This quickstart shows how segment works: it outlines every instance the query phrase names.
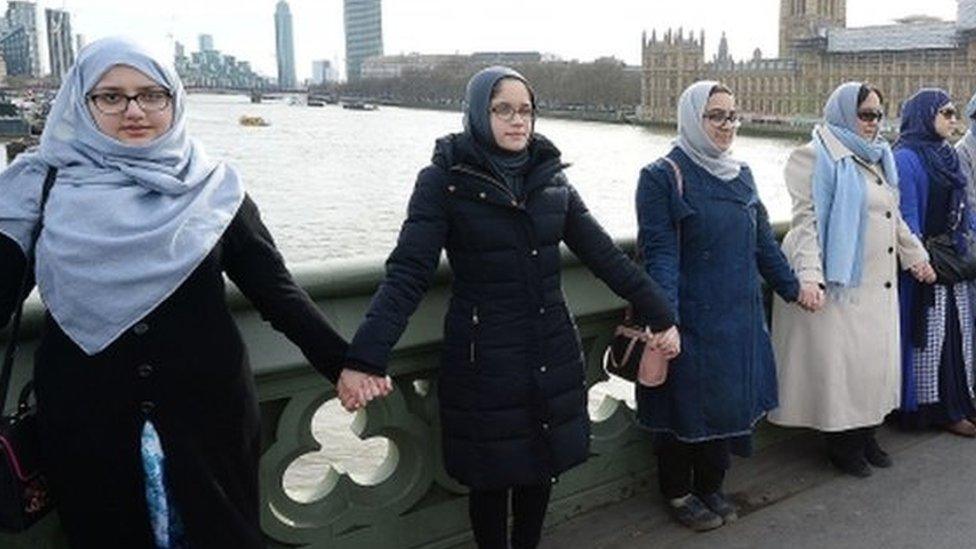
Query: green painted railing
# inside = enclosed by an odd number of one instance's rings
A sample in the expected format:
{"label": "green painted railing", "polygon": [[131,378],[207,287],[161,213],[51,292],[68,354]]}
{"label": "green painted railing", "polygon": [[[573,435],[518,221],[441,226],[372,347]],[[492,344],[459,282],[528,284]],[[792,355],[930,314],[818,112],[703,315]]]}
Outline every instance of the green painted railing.
{"label": "green painted railing", "polygon": [[[235,289],[229,291],[229,301],[248,347],[261,403],[264,449],[261,461],[261,525],[271,547],[385,548],[404,547],[448,548],[470,541],[465,489],[446,475],[441,458],[436,384],[443,317],[450,291],[450,273],[443,263],[434,283],[395,350],[390,372],[395,382],[395,392],[360,412],[352,426],[360,438],[385,437],[391,442],[386,459],[367,486],[358,484],[345,474],[331,468],[298,502],[287,495],[283,483],[285,471],[299,456],[320,450],[311,428],[313,415],[325,402],[335,397],[334,388],[307,365],[297,348],[267,325]],[[636,427],[631,409],[608,396],[600,407],[593,425],[590,460],[562,476],[553,493],[547,523],[552,524],[648,488],[654,462],[647,436]],[[352,337],[383,274],[381,260],[355,259],[296,269],[296,276],[344,337]],[[564,254],[563,287],[579,326],[586,358],[587,378],[590,387],[606,379],[601,367],[602,355],[623,304],[569,253]],[[0,547],[65,547],[54,513],[25,534],[0,536]],[[29,376],[43,312],[38,302],[30,301],[25,315],[23,348],[13,384],[16,389]],[[621,241],[623,248],[632,249],[633,241]]]}

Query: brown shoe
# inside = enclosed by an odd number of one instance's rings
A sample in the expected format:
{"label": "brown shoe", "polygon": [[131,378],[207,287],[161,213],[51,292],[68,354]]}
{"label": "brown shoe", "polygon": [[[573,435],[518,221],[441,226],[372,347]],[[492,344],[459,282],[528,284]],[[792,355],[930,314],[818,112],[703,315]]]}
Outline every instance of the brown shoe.
{"label": "brown shoe", "polygon": [[976,425],[963,418],[962,420],[946,425],[945,429],[950,432],[959,436],[970,438],[976,438]]}

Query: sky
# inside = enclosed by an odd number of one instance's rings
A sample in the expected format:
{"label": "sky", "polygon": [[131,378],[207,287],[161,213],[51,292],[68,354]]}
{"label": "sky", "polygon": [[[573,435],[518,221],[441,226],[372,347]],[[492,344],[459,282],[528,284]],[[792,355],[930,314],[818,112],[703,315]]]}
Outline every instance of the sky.
{"label": "sky", "polygon": [[[640,37],[643,30],[660,32],[671,27],[706,31],[706,57],[713,56],[722,32],[726,32],[733,58],[749,58],[758,46],[768,58],[777,56],[779,0],[618,0],[580,1],[558,0],[495,0],[489,3],[466,0],[382,0],[384,53],[469,53],[477,51],[537,51],[583,62],[610,55],[637,66],[640,62]],[[38,0],[38,20],[43,38],[43,8],[59,8],[71,12],[73,32],[84,34],[87,40],[124,33],[163,45],[178,39],[190,51],[196,51],[198,34],[212,34],[216,49],[250,62],[260,74],[276,76],[274,22],[275,0],[43,0]],[[296,65],[299,81],[310,77],[312,60],[325,59],[344,67],[344,49],[342,0],[289,0],[294,26]],[[956,0],[847,0],[848,27],[885,24],[905,15],[922,14],[954,20]],[[47,65],[46,38],[41,39],[42,64]]]}

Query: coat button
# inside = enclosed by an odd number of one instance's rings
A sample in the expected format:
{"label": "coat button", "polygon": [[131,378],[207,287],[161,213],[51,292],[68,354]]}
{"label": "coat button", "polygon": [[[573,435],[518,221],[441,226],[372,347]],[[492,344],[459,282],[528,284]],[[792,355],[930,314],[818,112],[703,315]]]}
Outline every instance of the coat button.
{"label": "coat button", "polygon": [[890,282],[885,282],[884,286],[886,289],[890,289],[892,287],[892,283],[889,281]]}
{"label": "coat button", "polygon": [[149,331],[149,327],[147,323],[143,322],[139,322],[133,326],[132,330],[134,334],[139,335],[144,335]]}
{"label": "coat button", "polygon": [[547,371],[547,367],[544,365],[540,367],[539,370],[541,373],[545,373]]}
{"label": "coat button", "polygon": [[706,251],[702,253],[702,257],[704,260],[708,260],[710,257],[710,252]]}
{"label": "coat button", "polygon": [[558,482],[558,477],[553,476],[550,479],[551,484],[557,484]]}
{"label": "coat button", "polygon": [[151,376],[154,370],[151,364],[143,364],[137,367],[137,374],[139,378],[145,379]]}
{"label": "coat button", "polygon": [[885,214],[885,217],[889,219],[892,217],[892,213],[891,211],[887,211]]}
{"label": "coat button", "polygon": [[549,429],[549,425],[547,422],[543,422],[542,424],[542,428],[544,431],[548,431]]}
{"label": "coat button", "polygon": [[143,414],[149,415],[155,408],[155,403],[151,401],[147,400],[141,402],[139,406]]}
{"label": "coat button", "polygon": [[449,192],[453,192],[452,193],[456,191],[456,186],[452,185],[449,185],[447,188]]}
{"label": "coat button", "polygon": [[533,257],[538,256],[539,254],[538,250],[536,249],[532,249],[530,253]]}
{"label": "coat button", "polygon": [[485,192],[480,192],[479,194],[479,198],[484,199],[488,198]]}
{"label": "coat button", "polygon": [[539,309],[539,313],[540,315],[544,315],[546,311],[545,307],[540,307]]}
{"label": "coat button", "polygon": [[883,183],[883,179],[879,177],[876,180],[876,182],[878,185],[882,185]]}
{"label": "coat button", "polygon": [[893,254],[894,253],[894,249],[893,247],[889,247],[887,250],[888,255],[889,254]]}
{"label": "coat button", "polygon": [[518,201],[516,200],[512,200],[510,204],[517,207],[518,205]]}

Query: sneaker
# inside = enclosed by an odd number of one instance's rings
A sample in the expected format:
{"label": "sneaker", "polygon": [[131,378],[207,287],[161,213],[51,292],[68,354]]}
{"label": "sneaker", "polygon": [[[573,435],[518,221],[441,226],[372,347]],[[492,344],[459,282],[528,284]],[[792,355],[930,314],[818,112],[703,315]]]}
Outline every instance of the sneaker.
{"label": "sneaker", "polygon": [[842,459],[834,456],[830,456],[830,461],[836,468],[849,475],[860,478],[870,477],[872,472],[867,462],[862,456],[854,459]]}
{"label": "sneaker", "polygon": [[715,492],[710,494],[700,495],[698,497],[709,509],[721,518],[724,524],[727,524],[736,521],[738,517],[736,508],[721,492]]}
{"label": "sneaker", "polygon": [[947,425],[944,428],[948,431],[959,436],[970,438],[976,437],[976,426],[965,419],[962,419],[958,421]]}
{"label": "sneaker", "polygon": [[865,447],[865,458],[870,465],[880,468],[890,468],[893,464],[892,459],[888,453],[882,450],[873,436],[867,439]]}
{"label": "sneaker", "polygon": [[683,497],[670,500],[667,506],[669,512],[675,520],[692,530],[700,532],[711,530],[719,527],[723,525],[723,521],[721,517],[710,510],[698,497],[693,494],[689,494]]}

